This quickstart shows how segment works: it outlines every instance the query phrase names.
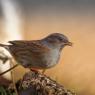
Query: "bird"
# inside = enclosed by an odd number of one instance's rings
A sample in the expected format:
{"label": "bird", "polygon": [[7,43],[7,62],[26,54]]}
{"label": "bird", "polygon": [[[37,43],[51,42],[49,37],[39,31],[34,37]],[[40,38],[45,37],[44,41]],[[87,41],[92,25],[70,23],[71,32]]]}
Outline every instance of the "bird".
{"label": "bird", "polygon": [[9,41],[10,44],[8,45],[4,44],[0,44],[0,46],[5,48],[5,49],[9,51],[9,52],[16,61],[17,63],[21,65],[25,68],[26,68],[34,70],[45,70],[53,67],[58,64],[59,60],[60,60],[60,56],[62,51],[65,46],[72,46],[72,42],[69,41],[68,37],[63,34],[59,33],[53,33],[51,34],[50,34],[47,36],[39,40],[17,40]]}

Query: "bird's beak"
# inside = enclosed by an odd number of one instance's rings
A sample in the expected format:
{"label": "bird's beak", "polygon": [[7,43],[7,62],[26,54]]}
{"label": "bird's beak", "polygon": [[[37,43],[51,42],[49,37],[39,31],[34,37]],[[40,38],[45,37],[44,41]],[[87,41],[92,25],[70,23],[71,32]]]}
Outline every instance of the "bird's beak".
{"label": "bird's beak", "polygon": [[67,42],[66,45],[71,46],[74,44],[71,42]]}

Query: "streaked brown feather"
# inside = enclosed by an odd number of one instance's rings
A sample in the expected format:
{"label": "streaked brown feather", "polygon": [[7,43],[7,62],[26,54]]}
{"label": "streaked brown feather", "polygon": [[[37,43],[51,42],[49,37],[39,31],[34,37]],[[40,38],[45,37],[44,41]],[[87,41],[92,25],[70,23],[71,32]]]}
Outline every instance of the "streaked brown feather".
{"label": "streaked brown feather", "polygon": [[9,43],[10,43],[14,46],[16,46],[13,48],[19,47],[24,48],[25,46],[25,50],[27,48],[28,49],[32,51],[33,52],[37,52],[35,53],[39,52],[38,53],[42,52],[40,53],[48,52],[50,49],[42,44],[39,40],[33,41],[34,40],[30,41],[23,41],[19,40],[17,41],[9,41]]}

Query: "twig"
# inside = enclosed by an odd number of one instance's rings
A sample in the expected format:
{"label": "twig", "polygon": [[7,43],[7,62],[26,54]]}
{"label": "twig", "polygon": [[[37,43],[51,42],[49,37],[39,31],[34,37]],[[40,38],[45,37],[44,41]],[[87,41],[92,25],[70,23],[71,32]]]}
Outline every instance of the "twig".
{"label": "twig", "polygon": [[[7,63],[5,62],[9,60],[11,64],[11,61],[13,64],[12,60],[13,59],[9,57],[2,52],[4,51],[0,51],[0,60],[4,61],[3,62],[3,64]],[[7,70],[1,73],[0,72],[0,76],[1,76],[6,73],[12,70],[20,64],[17,64]]]}
{"label": "twig", "polygon": [[1,76],[12,70],[20,64],[17,64],[7,70],[1,73],[0,72],[0,76]]}
{"label": "twig", "polygon": [[[18,95],[17,89],[15,83],[14,74],[14,70],[12,70],[11,73],[13,85],[16,95]],[[14,61],[13,63],[11,59],[10,61],[10,66],[14,67],[15,66],[14,63]]]}

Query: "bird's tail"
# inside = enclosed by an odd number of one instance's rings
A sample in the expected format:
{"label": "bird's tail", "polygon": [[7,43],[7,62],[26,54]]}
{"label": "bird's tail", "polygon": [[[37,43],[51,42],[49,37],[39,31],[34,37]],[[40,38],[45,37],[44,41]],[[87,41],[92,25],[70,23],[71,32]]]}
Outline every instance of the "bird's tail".
{"label": "bird's tail", "polygon": [[0,47],[4,47],[5,49],[9,50],[9,45],[5,45],[0,43]]}

